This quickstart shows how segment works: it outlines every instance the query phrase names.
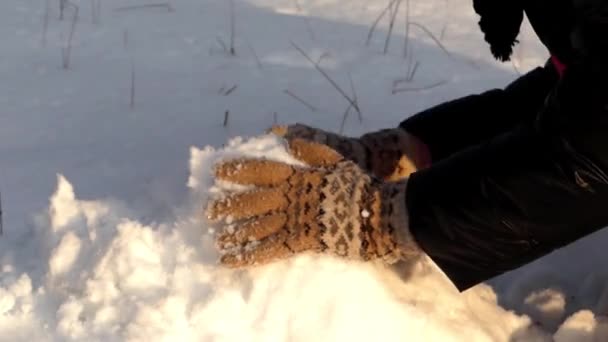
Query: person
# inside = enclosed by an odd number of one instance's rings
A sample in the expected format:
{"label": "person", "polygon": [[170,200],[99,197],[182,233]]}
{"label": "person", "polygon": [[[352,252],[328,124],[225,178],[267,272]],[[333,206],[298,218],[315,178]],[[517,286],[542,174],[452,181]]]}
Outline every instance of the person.
{"label": "person", "polygon": [[479,25],[494,57],[501,61],[509,61],[524,15],[550,54],[546,64],[529,72],[502,89],[495,89],[446,102],[411,116],[397,127],[368,133],[358,138],[344,136],[300,124],[271,129],[286,140],[291,153],[308,165],[294,166],[268,160],[233,160],[218,164],[215,170],[217,178],[252,186],[253,190],[210,201],[207,217],[218,222],[230,215],[233,227],[216,237],[223,264],[232,267],[244,267],[269,262],[307,251],[327,253],[356,260],[382,260],[388,264],[427,254],[460,291],[531,262],[608,225],[608,2],[601,0],[540,0],[518,1],[473,0],[473,6],[480,18]]}

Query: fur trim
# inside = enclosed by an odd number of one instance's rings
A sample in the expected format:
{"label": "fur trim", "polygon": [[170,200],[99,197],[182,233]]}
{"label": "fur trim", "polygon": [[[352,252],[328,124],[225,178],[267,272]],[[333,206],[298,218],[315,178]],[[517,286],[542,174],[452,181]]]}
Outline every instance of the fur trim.
{"label": "fur trim", "polygon": [[516,0],[473,0],[474,11],[481,17],[479,25],[484,35],[485,40],[490,44],[491,51],[495,58],[502,61],[508,61],[513,51],[513,46],[518,42],[516,38],[519,34],[524,15],[523,6]]}

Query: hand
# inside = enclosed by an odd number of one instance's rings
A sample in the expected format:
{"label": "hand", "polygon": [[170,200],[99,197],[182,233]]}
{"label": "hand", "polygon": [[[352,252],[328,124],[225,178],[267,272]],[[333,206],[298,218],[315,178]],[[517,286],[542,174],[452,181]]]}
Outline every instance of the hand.
{"label": "hand", "polygon": [[[347,137],[300,124],[287,126],[273,126],[270,131],[286,139],[292,145],[295,139],[315,142],[323,144],[338,152],[343,158],[353,161],[364,170],[373,174],[377,177],[389,181],[396,181],[407,178],[411,173],[430,165],[430,155],[425,145],[418,139],[400,128],[382,130],[366,134],[358,138]],[[307,159],[305,154],[301,159]]]}
{"label": "hand", "polygon": [[223,162],[216,166],[215,172],[217,179],[254,187],[253,189],[210,202],[207,208],[208,219],[221,222],[226,227],[217,239],[217,245],[222,254],[221,263],[229,267],[240,267],[266,263],[286,258],[302,252],[326,253],[355,260],[383,259],[387,264],[419,254],[419,250],[409,231],[405,199],[407,181],[388,183],[372,178],[351,161],[344,160],[334,151],[323,145],[300,143],[299,146],[310,152],[317,151],[314,155],[334,158],[335,163],[323,166],[326,160],[309,168],[299,167],[268,160],[244,159]]}

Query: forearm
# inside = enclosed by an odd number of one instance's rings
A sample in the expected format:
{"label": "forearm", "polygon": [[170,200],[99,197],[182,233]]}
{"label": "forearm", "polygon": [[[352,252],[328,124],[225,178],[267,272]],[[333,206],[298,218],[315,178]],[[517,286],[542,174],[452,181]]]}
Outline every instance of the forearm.
{"label": "forearm", "polygon": [[458,151],[485,141],[510,130],[520,123],[533,120],[547,95],[557,80],[557,74],[552,66],[548,65],[542,68],[537,68],[516,80],[504,89],[493,89],[481,94],[471,95],[441,104],[414,115],[401,123],[400,127],[421,140],[428,146],[433,161],[441,160]]}
{"label": "forearm", "polygon": [[598,69],[593,67],[576,68],[570,68],[537,117],[502,135],[457,153],[425,170],[413,174],[408,183],[407,204],[410,215],[410,227],[419,245],[437,264],[461,291],[504,272],[517,268],[608,225],[608,211],[604,208],[608,200],[608,135],[608,111],[604,94],[608,88],[608,78],[597,74]]}

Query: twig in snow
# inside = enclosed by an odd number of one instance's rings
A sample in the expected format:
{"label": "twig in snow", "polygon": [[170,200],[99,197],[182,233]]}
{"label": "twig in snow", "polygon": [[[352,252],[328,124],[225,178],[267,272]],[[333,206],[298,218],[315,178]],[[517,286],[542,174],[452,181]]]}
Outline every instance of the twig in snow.
{"label": "twig in snow", "polygon": [[130,108],[133,110],[135,107],[135,102],[136,86],[135,79],[136,81],[135,72],[135,67],[133,59],[131,62],[131,79],[130,98]]}
{"label": "twig in snow", "polygon": [[406,27],[405,29],[404,46],[403,57],[407,59],[408,53],[409,42],[410,30],[410,0],[406,0],[406,16],[405,23]]}
{"label": "twig in snow", "polygon": [[421,24],[416,22],[410,22],[409,24],[413,26],[417,27],[424,31],[438,46],[441,50],[442,49],[447,56],[452,57],[451,53],[445,48],[441,42],[428,28]]}
{"label": "twig in snow", "polygon": [[226,45],[219,35],[217,38],[216,36],[216,40],[220,45],[223,49],[225,53],[228,53],[228,49]]}
{"label": "twig in snow", "polygon": [[[339,133],[342,134],[344,130],[345,124],[349,115],[350,115],[350,111],[353,107],[353,106],[350,102],[343,115],[342,120],[340,127]],[[357,93],[356,92],[351,74],[350,73],[348,74],[351,87],[351,89],[353,93],[354,103],[358,103]],[[362,123],[362,114],[359,110],[358,113],[358,118],[360,123]]]}
{"label": "twig in snow", "polygon": [[428,85],[429,86],[417,87],[393,88],[395,89],[392,90],[392,94],[396,94],[401,92],[420,91],[426,90],[441,86],[447,83],[448,82],[444,80]]}
{"label": "twig in snow", "polygon": [[316,110],[316,108],[299,97],[288,90],[286,88],[283,92],[292,97],[304,105],[312,111],[315,112]]}
{"label": "twig in snow", "polygon": [[330,55],[328,52],[324,52],[324,53],[320,55],[316,63],[316,64],[320,65],[323,60],[324,59],[331,56]]}
{"label": "twig in snow", "polygon": [[134,10],[142,9],[155,8],[166,8],[168,12],[173,12],[174,10],[170,3],[166,2],[167,3],[157,3],[149,4],[135,5],[119,7],[112,10],[115,12]]}
{"label": "twig in snow", "polygon": [[[420,65],[419,61],[416,61],[413,68],[410,70],[408,66],[408,68],[409,72],[407,78],[408,78],[408,82],[410,82],[413,80],[417,70],[418,70],[419,65]],[[411,66],[411,63],[408,65]]]}
{"label": "twig in snow", "polygon": [[50,12],[50,0],[46,0],[45,3],[45,10],[43,18],[43,24],[42,43],[43,47],[46,47],[47,41],[47,35],[49,22]]}
{"label": "twig in snow", "polygon": [[229,120],[229,112],[227,109],[224,114],[224,118],[223,125],[225,127],[227,127]]}
{"label": "twig in snow", "polygon": [[316,63],[298,46],[293,42],[291,41],[292,46],[298,50],[308,61],[312,63],[316,70],[320,72],[334,87],[353,107],[357,112],[361,112],[356,102],[352,100],[328,74]]}
{"label": "twig in snow", "polygon": [[444,40],[445,35],[447,28],[447,23],[444,23],[444,24],[441,30],[439,38],[440,41]]}
{"label": "twig in snow", "polygon": [[263,66],[260,59],[259,58],[255,50],[252,45],[248,43],[248,46],[252,53],[255,59],[257,64],[260,69],[263,69]]}
{"label": "twig in snow", "polygon": [[235,57],[235,7],[234,0],[229,0],[230,8],[230,54]]}
{"label": "twig in snow", "polygon": [[384,16],[392,7],[393,5],[397,0],[391,0],[387,6],[375,20],[370,28],[366,41],[366,47],[370,43],[373,33],[374,32],[376,27],[380,21]]}
{"label": "twig in snow", "polygon": [[449,0],[445,0],[444,10],[445,8],[444,15],[444,23],[439,36],[439,40],[443,41],[445,37],[445,34],[447,30],[449,20],[450,11],[449,4]]}
{"label": "twig in snow", "polygon": [[391,17],[389,23],[389,27],[384,47],[384,53],[385,55],[388,51],[389,44],[390,42],[390,38],[391,38],[394,25],[397,13],[398,13],[402,0],[397,0],[394,6],[391,6],[391,8],[394,7],[394,9],[392,9]]}
{"label": "twig in snow", "polygon": [[350,113],[350,108],[351,110],[352,106],[353,105],[349,104],[344,113],[342,119],[341,125],[339,130],[339,134],[341,134],[343,133],[346,121]]}
{"label": "twig in snow", "polygon": [[230,88],[224,92],[223,93],[222,95],[226,96],[230,95],[233,91],[237,89],[238,85],[235,84],[235,85]]}
{"label": "twig in snow", "polygon": [[[356,104],[358,104],[358,98],[357,93],[355,88],[353,78],[352,80],[352,76],[350,73],[348,74],[350,83],[351,89],[353,96],[353,102]],[[361,111],[357,111],[358,115],[359,122],[362,123],[363,121],[362,115]]]}
{"label": "twig in snow", "polygon": [[[350,115],[350,111],[353,107],[353,105],[349,103],[343,115],[343,116],[340,128],[339,133],[342,134],[348,117]],[[349,73],[348,75],[355,104],[356,103],[358,103],[357,93],[356,92],[351,74]],[[358,118],[360,123],[362,123],[362,116],[361,112],[358,112]]]}
{"label": "twig in snow", "polygon": [[394,81],[393,86],[394,87],[401,83],[410,82],[413,80],[420,63],[419,61],[416,61],[412,68],[412,64],[413,58],[408,61],[407,71],[406,72],[406,77],[402,79],[398,79]]}
{"label": "twig in snow", "polygon": [[64,69],[69,69],[72,46],[72,41],[79,15],[79,7],[72,3],[67,3],[74,8],[74,14],[72,20],[69,34],[68,39],[66,43],[66,46],[61,49],[62,55],[62,64]]}
{"label": "twig in snow", "polygon": [[64,18],[64,12],[68,4],[68,0],[59,0],[59,5],[60,9],[59,20],[63,20]]}
{"label": "twig in snow", "polygon": [[278,116],[277,112],[273,112],[273,124],[276,125],[278,124]]}

